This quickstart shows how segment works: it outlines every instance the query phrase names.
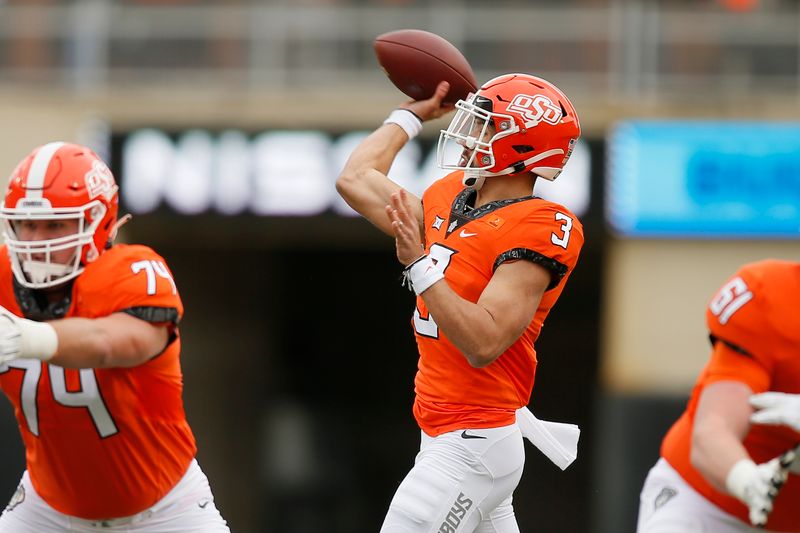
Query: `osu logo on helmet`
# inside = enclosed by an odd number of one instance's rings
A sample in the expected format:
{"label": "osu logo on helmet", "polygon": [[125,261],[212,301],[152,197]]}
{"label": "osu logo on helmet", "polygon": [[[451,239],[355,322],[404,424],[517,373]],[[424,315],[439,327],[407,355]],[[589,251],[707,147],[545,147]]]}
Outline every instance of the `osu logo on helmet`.
{"label": "osu logo on helmet", "polygon": [[[31,288],[43,288],[61,284],[79,275],[86,264],[96,259],[112,242],[116,232],[118,207],[118,188],[111,172],[103,161],[91,149],[75,144],[60,142],[52,142],[35,149],[20,162],[11,174],[3,203],[0,207],[0,217],[3,221],[3,232],[15,277],[21,285]],[[22,240],[19,235],[20,223],[31,221],[77,220],[77,229],[75,233],[55,238],[36,240]],[[74,250],[67,263],[53,261],[52,254],[66,250]]]}
{"label": "osu logo on helmet", "polygon": [[562,91],[546,80],[526,74],[517,73],[500,76],[487,82],[474,94],[456,103],[457,111],[447,130],[441,130],[438,147],[438,159],[440,167],[451,170],[463,170],[467,180],[532,172],[551,181],[559,175],[570,156],[580,133],[579,119],[573,105]]}
{"label": "osu logo on helmet", "polygon": [[523,94],[518,94],[508,106],[508,111],[518,113],[527,119],[532,128],[542,120],[552,125],[557,125],[561,119],[563,115],[561,111],[547,96],[543,95],[531,96]]}

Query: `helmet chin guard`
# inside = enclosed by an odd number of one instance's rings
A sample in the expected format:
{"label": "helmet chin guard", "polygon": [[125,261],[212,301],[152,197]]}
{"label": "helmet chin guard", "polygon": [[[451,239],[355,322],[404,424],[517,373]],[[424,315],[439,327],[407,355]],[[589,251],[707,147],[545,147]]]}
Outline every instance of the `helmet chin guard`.
{"label": "helmet chin guard", "polygon": [[462,182],[465,186],[471,187],[476,190],[480,190],[484,183],[486,178],[485,177],[477,176],[468,171],[464,171],[464,176]]}
{"label": "helmet chin guard", "polygon": [[31,260],[22,261],[21,269],[32,287],[48,287],[51,280],[55,279],[62,283],[67,280],[69,275],[75,273],[76,275],[80,272],[75,268],[70,268],[70,264],[64,264],[54,263],[48,260],[42,261]]}

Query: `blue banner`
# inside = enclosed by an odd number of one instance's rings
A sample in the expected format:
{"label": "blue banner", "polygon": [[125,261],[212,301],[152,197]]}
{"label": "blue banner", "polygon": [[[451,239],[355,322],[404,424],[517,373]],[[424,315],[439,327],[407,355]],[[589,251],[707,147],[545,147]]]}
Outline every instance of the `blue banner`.
{"label": "blue banner", "polygon": [[800,123],[639,121],[618,124],[610,136],[608,151],[606,216],[613,229],[622,235],[642,237],[669,237],[800,238]]}

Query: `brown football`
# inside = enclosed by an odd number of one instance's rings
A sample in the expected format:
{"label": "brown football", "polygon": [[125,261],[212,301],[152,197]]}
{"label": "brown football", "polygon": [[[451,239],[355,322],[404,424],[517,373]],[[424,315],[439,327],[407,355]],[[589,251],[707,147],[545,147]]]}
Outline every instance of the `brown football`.
{"label": "brown football", "polygon": [[438,35],[425,31],[413,29],[403,29],[382,34],[375,38],[373,45],[379,64],[395,86],[408,96],[415,100],[427,99],[433,94],[439,82],[447,80],[450,84],[450,89],[444,101],[451,104],[477,90],[477,82],[471,67],[461,52],[452,44]]}

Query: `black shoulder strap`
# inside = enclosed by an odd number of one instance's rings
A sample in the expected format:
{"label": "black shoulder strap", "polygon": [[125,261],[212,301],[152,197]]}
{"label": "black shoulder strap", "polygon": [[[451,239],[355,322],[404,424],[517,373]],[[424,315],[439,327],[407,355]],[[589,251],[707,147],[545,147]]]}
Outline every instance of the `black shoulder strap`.
{"label": "black shoulder strap", "polygon": [[753,356],[750,352],[739,346],[723,339],[719,338],[712,334],[709,334],[709,339],[712,345],[712,346],[716,346],[717,343],[720,342],[739,354],[744,355],[748,357],[753,358]]}

